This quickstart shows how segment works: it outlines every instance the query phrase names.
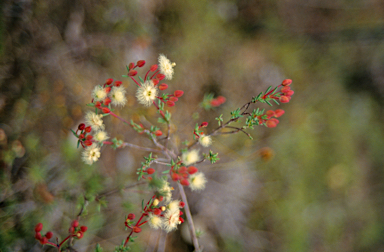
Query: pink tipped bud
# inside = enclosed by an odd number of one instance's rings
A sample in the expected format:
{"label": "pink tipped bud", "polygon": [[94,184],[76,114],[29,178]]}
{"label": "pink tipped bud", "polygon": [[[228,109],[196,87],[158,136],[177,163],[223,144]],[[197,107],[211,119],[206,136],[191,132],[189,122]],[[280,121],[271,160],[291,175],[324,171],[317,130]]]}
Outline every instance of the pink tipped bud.
{"label": "pink tipped bud", "polygon": [[286,96],[280,96],[279,101],[282,103],[288,103],[289,102],[289,98]]}
{"label": "pink tipped bud", "polygon": [[165,77],[165,75],[163,74],[157,74],[156,77],[158,80],[163,80]]}
{"label": "pink tipped bud", "polygon": [[177,102],[178,100],[178,98],[173,96],[169,98],[170,101]]}
{"label": "pink tipped bud", "polygon": [[177,90],[174,92],[174,96],[179,98],[180,97],[185,93],[181,90]]}
{"label": "pink tipped bud", "polygon": [[71,225],[71,226],[75,228],[78,227],[79,223],[77,220],[74,220]]}
{"label": "pink tipped bud", "polygon": [[115,81],[114,86],[118,87],[122,85],[122,81]]}
{"label": "pink tipped bud", "polygon": [[193,174],[199,171],[198,170],[196,167],[192,166],[191,166],[189,167],[188,168],[188,172],[189,174]]}
{"label": "pink tipped bud", "polygon": [[180,203],[180,207],[183,208],[184,208],[185,204],[185,203],[181,201]]}
{"label": "pink tipped bud", "polygon": [[92,129],[91,126],[89,126],[85,128],[85,132],[89,133],[89,131],[90,133]]}
{"label": "pink tipped bud", "polygon": [[294,91],[292,90],[287,90],[289,91],[285,92],[285,95],[288,96],[292,96],[294,93]]}
{"label": "pink tipped bud", "polygon": [[266,113],[266,114],[268,117],[269,118],[275,115],[275,112],[272,110],[268,110]]}
{"label": "pink tipped bud", "polygon": [[128,73],[128,76],[133,76],[137,75],[137,71],[132,69],[132,71],[131,69]]}
{"label": "pink tipped bud", "polygon": [[163,83],[159,85],[159,89],[162,90],[166,90],[168,87],[168,85],[164,83]]}
{"label": "pink tipped bud", "polygon": [[85,125],[86,124],[83,123],[79,124],[78,129],[80,130],[84,130],[85,129]]}
{"label": "pink tipped bud", "polygon": [[128,65],[129,70],[133,69],[135,65],[132,61],[130,64],[129,62],[129,67]]}
{"label": "pink tipped bud", "polygon": [[283,79],[282,85],[285,86],[289,86],[292,82],[292,80],[290,79],[285,79],[284,81]]}
{"label": "pink tipped bud", "polygon": [[153,72],[157,70],[158,66],[159,65],[153,65],[150,67],[150,71]]}
{"label": "pink tipped bud", "polygon": [[104,101],[104,103],[103,101],[104,105],[108,106],[111,102],[111,100],[108,96]]}
{"label": "pink tipped bud", "polygon": [[110,109],[106,107],[103,107],[102,110],[102,112],[106,114],[110,112]]}
{"label": "pink tipped bud", "polygon": [[107,79],[105,84],[109,85],[114,81],[112,80],[114,79],[110,78],[108,79]]}
{"label": "pink tipped bud", "polygon": [[163,134],[162,131],[158,130],[156,130],[155,133],[156,136],[161,136]]}
{"label": "pink tipped bud", "polygon": [[283,115],[285,112],[285,111],[281,109],[277,109],[276,111],[275,109],[275,117],[279,117]]}
{"label": "pink tipped bud", "polygon": [[135,214],[131,213],[127,215],[129,216],[127,217],[129,220],[133,220],[135,218]]}
{"label": "pink tipped bud", "polygon": [[153,210],[153,214],[158,215],[162,214],[161,213],[161,210],[157,208]]}
{"label": "pink tipped bud", "polygon": [[53,235],[54,234],[50,231],[48,232],[47,232],[45,236],[47,239],[51,239]]}
{"label": "pink tipped bud", "polygon": [[82,232],[86,232],[88,228],[87,226],[81,226],[80,229]]}
{"label": "pink tipped bud", "polygon": [[208,126],[208,122],[202,122],[200,126],[201,127],[207,127]]}
{"label": "pink tipped bud", "polygon": [[215,99],[221,104],[225,103],[226,99],[226,98],[222,96],[219,96]]}
{"label": "pink tipped bud", "polygon": [[38,223],[35,227],[35,231],[36,233],[41,231],[42,229],[43,231],[43,224],[42,223]]}
{"label": "pink tipped bud", "polygon": [[172,177],[171,175],[173,181],[176,181],[180,180],[181,177],[177,174],[176,173],[172,173]]}
{"label": "pink tipped bud", "polygon": [[169,100],[169,101],[166,102],[167,106],[171,107],[175,105],[175,103],[174,102]]}
{"label": "pink tipped bud", "polygon": [[272,121],[273,120],[268,120],[266,123],[267,127],[272,128],[276,127],[277,126],[276,122]]}
{"label": "pink tipped bud", "polygon": [[146,172],[150,175],[154,173],[155,171],[156,170],[152,168],[148,168],[147,170],[146,168]]}
{"label": "pink tipped bud", "polygon": [[144,60],[141,60],[137,61],[137,66],[139,67],[143,67],[144,66],[146,62]]}
{"label": "pink tipped bud", "polygon": [[136,226],[133,227],[133,232],[138,233],[140,233],[142,230],[140,227]]}
{"label": "pink tipped bud", "polygon": [[190,183],[189,182],[187,179],[182,179],[180,182],[181,185],[185,186],[189,186]]}

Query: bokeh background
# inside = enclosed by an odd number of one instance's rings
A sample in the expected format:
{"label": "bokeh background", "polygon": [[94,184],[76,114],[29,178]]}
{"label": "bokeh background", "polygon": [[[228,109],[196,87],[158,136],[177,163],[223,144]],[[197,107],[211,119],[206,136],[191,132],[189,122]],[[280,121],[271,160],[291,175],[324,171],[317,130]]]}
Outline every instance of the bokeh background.
{"label": "bokeh background", "polygon": [[[44,223],[44,231],[52,230],[55,236],[64,238],[71,222],[78,213],[85,197],[91,200],[80,223],[89,227],[83,239],[76,242],[73,248],[77,251],[93,251],[98,242],[106,251],[111,251],[122,242],[128,233],[124,228],[124,216],[131,211],[138,214],[142,199],[152,197],[145,185],[128,187],[136,182],[135,172],[147,153],[133,149],[112,150],[105,147],[100,161],[90,167],[82,163],[80,149],[76,149],[76,140],[69,130],[82,122],[93,87],[109,78],[120,79],[128,90],[128,104],[116,113],[144,124],[157,123],[156,110],[143,108],[135,99],[135,84],[120,75],[126,74],[125,65],[143,59],[150,65],[156,63],[161,52],[177,64],[174,79],[168,83],[171,90],[182,89],[186,93],[172,110],[173,116],[174,146],[180,146],[180,142],[191,138],[194,124],[209,121],[208,131],[215,128],[215,117],[221,114],[228,120],[229,113],[271,85],[279,85],[284,78],[293,78],[294,95],[290,103],[281,105],[286,112],[277,128],[259,127],[249,133],[256,139],[252,141],[242,134],[215,137],[212,150],[220,153],[221,161],[214,165],[204,163],[198,166],[209,179],[206,190],[200,193],[187,192],[196,224],[204,233],[200,241],[206,251],[384,251],[384,141],[383,133],[384,59],[384,3],[380,0],[224,0],[208,1],[186,0],[124,0],[109,1],[87,0],[1,0],[0,5],[0,180],[0,251],[53,251],[34,240],[34,226],[39,222]],[[167,236],[145,227],[131,251],[164,251],[158,243],[167,245],[165,251],[193,251],[183,227]],[[151,146],[150,142],[116,120],[107,117],[106,122],[109,134],[143,146]],[[199,105],[205,93],[226,96],[227,102],[216,110],[204,111]]]}

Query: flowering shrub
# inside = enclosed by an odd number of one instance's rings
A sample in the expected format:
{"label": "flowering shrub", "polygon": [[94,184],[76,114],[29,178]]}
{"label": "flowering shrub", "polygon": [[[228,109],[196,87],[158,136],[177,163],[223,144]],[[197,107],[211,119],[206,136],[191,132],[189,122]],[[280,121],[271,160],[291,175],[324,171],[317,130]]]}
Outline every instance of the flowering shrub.
{"label": "flowering shrub", "polygon": [[[198,146],[207,147],[213,145],[212,136],[216,135],[242,133],[252,139],[251,135],[245,130],[252,129],[256,126],[275,127],[279,124],[279,119],[284,113],[283,109],[269,110],[257,108],[251,110],[251,105],[258,102],[270,105],[289,102],[294,92],[290,87],[292,81],[287,79],[274,88],[270,87],[265,91],[251,98],[249,102],[232,111],[226,122],[222,114],[216,117],[218,125],[211,133],[205,132],[208,122],[202,122],[196,125],[190,136],[194,140],[183,142],[184,146],[180,150],[168,147],[169,142],[174,133],[171,134],[171,114],[166,108],[175,106],[184,93],[182,90],[174,90],[169,93],[165,91],[172,88],[163,80],[172,80],[174,73],[175,64],[163,55],[159,55],[158,64],[151,65],[142,78],[138,73],[139,68],[145,67],[145,60],[140,60],[136,63],[130,63],[127,67],[127,75],[122,76],[130,79],[136,84],[137,88],[134,92],[139,103],[146,107],[153,106],[157,109],[159,124],[163,124],[167,130],[163,133],[157,125],[145,126],[132,120],[128,121],[114,113],[115,109],[123,106],[127,103],[126,91],[121,82],[108,78],[104,84],[95,86],[91,94],[92,99],[88,106],[93,108],[93,111],[88,111],[85,116],[85,122],[80,124],[73,133],[78,140],[78,147],[83,147],[82,160],[87,164],[91,165],[98,161],[102,153],[102,149],[109,146],[114,149],[128,147],[144,150],[149,152],[137,170],[138,180],[144,181],[154,193],[147,203],[141,206],[140,217],[136,219],[135,213],[129,213],[125,219],[125,227],[130,230],[127,237],[115,251],[124,251],[128,250],[130,242],[134,242],[134,233],[139,234],[142,230],[142,226],[147,223],[152,229],[162,229],[167,232],[177,229],[179,224],[184,222],[182,209],[184,210],[193,242],[196,251],[200,251],[200,248],[184,187],[188,187],[193,191],[199,191],[204,190],[207,180],[204,174],[196,167],[206,160],[213,164],[219,160],[219,155],[211,150],[207,153],[202,152]],[[106,133],[103,119],[108,116],[115,117],[123,123],[131,127],[138,133],[150,139],[154,146],[148,147],[135,145],[113,137],[113,133]],[[74,220],[70,228],[68,237],[61,242],[54,243],[49,241],[53,236],[52,232],[48,232],[45,236],[41,236],[42,224],[37,224],[35,237],[40,243],[57,247],[59,252],[67,240],[75,238],[81,239],[88,228],[84,226],[78,227],[78,221]],[[200,106],[207,110],[222,105],[227,100],[222,96],[215,97],[211,94],[206,94]],[[175,199],[171,183],[176,186],[182,199]],[[159,164],[168,168],[164,170],[155,170],[151,164]],[[232,126],[233,122],[241,123],[242,126]],[[95,251],[101,251],[99,247]]]}

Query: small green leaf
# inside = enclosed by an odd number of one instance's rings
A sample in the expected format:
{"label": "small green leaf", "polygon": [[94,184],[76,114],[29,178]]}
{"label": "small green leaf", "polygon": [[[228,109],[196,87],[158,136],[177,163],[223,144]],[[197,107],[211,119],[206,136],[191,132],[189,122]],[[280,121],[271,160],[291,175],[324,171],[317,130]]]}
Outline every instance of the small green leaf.
{"label": "small green leaf", "polygon": [[144,81],[139,75],[138,77],[141,83],[144,83]]}

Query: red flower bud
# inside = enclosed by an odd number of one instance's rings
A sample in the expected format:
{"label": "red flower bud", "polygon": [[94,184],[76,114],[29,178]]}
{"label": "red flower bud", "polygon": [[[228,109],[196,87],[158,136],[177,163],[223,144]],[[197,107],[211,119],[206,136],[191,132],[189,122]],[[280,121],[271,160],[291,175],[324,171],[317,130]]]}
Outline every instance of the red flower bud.
{"label": "red flower bud", "polygon": [[84,130],[85,129],[85,125],[86,124],[83,123],[79,124],[78,129],[80,130]]}
{"label": "red flower bud", "polygon": [[130,64],[129,62],[129,67],[128,65],[129,70],[133,69],[135,65],[132,61]]}
{"label": "red flower bud", "polygon": [[280,96],[279,101],[282,103],[288,103],[289,102],[289,98],[286,96]]}
{"label": "red flower bud", "polygon": [[133,227],[133,232],[138,233],[140,233],[142,230],[140,227],[136,226]]}
{"label": "red flower bud", "polygon": [[76,229],[72,226],[71,226],[68,231],[69,233],[73,234],[75,230]]}
{"label": "red flower bud", "polygon": [[184,208],[185,204],[182,200],[180,203],[180,207],[183,208]]}
{"label": "red flower bud", "polygon": [[102,110],[102,112],[106,114],[110,112],[110,109],[106,107],[103,107]]}
{"label": "red flower bud", "polygon": [[133,220],[135,218],[135,214],[131,213],[127,215],[129,216],[127,217],[129,220]]}
{"label": "red flower bud", "polygon": [[85,140],[84,143],[84,145],[89,146],[93,145],[92,144],[92,141],[88,140]]}
{"label": "red flower bud", "polygon": [[46,237],[42,237],[40,240],[40,244],[44,245],[44,244],[48,243],[48,239]]}
{"label": "red flower bud", "polygon": [[128,76],[133,76],[137,75],[137,71],[132,69],[132,71],[131,69],[128,73]]}
{"label": "red flower bud", "polygon": [[284,93],[291,89],[290,86],[283,86],[285,87],[281,88],[281,92]]}
{"label": "red flower bud", "polygon": [[153,72],[157,70],[158,66],[159,65],[153,65],[150,67],[150,71]]}
{"label": "red flower bud", "polygon": [[166,77],[165,76],[164,74],[157,74],[156,77],[157,79],[162,80]]}
{"label": "red flower bud", "polygon": [[90,133],[92,129],[91,126],[89,126],[85,128],[85,132],[89,133],[89,131]]}
{"label": "red flower bud", "polygon": [[115,81],[114,86],[118,87],[122,85],[122,81]]}
{"label": "red flower bud", "polygon": [[106,87],[105,89],[106,93],[109,93],[111,91],[111,87]]}
{"label": "red flower bud", "polygon": [[99,109],[101,109],[101,103],[102,102],[98,101],[95,103],[95,107]]}
{"label": "red flower bud", "polygon": [[161,210],[157,208],[153,210],[153,214],[158,215],[162,214],[161,213]]}
{"label": "red flower bud", "polygon": [[144,66],[146,62],[144,60],[140,60],[136,62],[138,63],[136,65],[139,67],[143,67]]}
{"label": "red flower bud", "polygon": [[164,83],[163,83],[159,85],[159,89],[162,90],[166,90],[168,87],[168,85]]}
{"label": "red flower bud", "polygon": [[159,80],[157,79],[153,79],[152,81],[155,87],[159,82]]}
{"label": "red flower bud", "polygon": [[191,167],[188,167],[188,172],[189,174],[193,174],[197,172],[199,170],[195,167],[193,166],[189,166]]}
{"label": "red flower bud", "polygon": [[171,175],[173,181],[177,181],[181,178],[180,177],[178,174],[174,173],[172,173],[172,177]]}
{"label": "red flower bud", "polygon": [[104,101],[104,103],[103,101],[104,105],[108,106],[111,102],[111,100],[108,96]]}
{"label": "red flower bud", "polygon": [[163,134],[162,131],[158,130],[156,130],[155,133],[156,136],[161,136]]}
{"label": "red flower bud", "polygon": [[109,85],[110,84],[114,81],[112,80],[114,79],[111,78],[107,79],[105,84]]}
{"label": "red flower bud", "polygon": [[77,220],[74,220],[71,225],[71,226],[75,228],[78,227],[79,223]]}
{"label": "red flower bud", "polygon": [[90,140],[94,138],[93,137],[92,135],[88,135],[86,138],[86,140]]}
{"label": "red flower bud", "polygon": [[282,85],[285,86],[289,86],[292,82],[292,80],[290,79],[285,79],[284,81],[283,79]]}
{"label": "red flower bud", "polygon": [[42,230],[43,226],[43,224],[42,223],[38,223],[35,227],[35,232],[40,232]]}
{"label": "red flower bud", "polygon": [[180,184],[184,186],[188,186],[189,185],[189,181],[186,179],[182,179],[180,182]]}
{"label": "red flower bud", "polygon": [[163,196],[159,196],[158,199],[159,201],[163,201]]}
{"label": "red flower bud", "polygon": [[212,99],[210,102],[210,105],[213,107],[217,107],[221,105],[220,101],[216,99]]}
{"label": "red flower bud", "polygon": [[185,93],[181,90],[177,90],[174,92],[174,96],[179,98],[180,97]]}
{"label": "red flower bud", "polygon": [[208,122],[202,122],[200,126],[201,127],[207,127],[208,126]]}
{"label": "red flower bud", "polygon": [[54,234],[50,231],[48,232],[47,232],[45,236],[47,239],[51,239],[53,235]]}
{"label": "red flower bud", "polygon": [[154,173],[155,171],[156,170],[152,168],[148,168],[147,170],[146,168],[146,172],[150,175]]}
{"label": "red flower bud", "polygon": [[82,232],[86,232],[88,228],[86,227],[88,226],[81,226],[80,229]]}
{"label": "red flower bud", "polygon": [[35,239],[37,240],[41,240],[42,236],[40,232],[37,232],[35,235]]}
{"label": "red flower bud", "polygon": [[85,135],[84,137],[84,134],[80,134],[79,137],[79,139],[84,139]]}
{"label": "red flower bud", "polygon": [[179,168],[178,172],[182,174],[187,172],[187,168],[184,166],[183,166]]}
{"label": "red flower bud", "polygon": [[178,98],[176,97],[170,97],[169,99],[170,101],[177,102],[178,100]]}
{"label": "red flower bud", "polygon": [[289,90],[285,92],[285,95],[287,96],[291,96],[295,93],[294,92],[293,90]]}
{"label": "red flower bud", "polygon": [[268,117],[269,118],[275,115],[275,112],[272,110],[268,110],[266,113],[266,114]]}
{"label": "red flower bud", "polygon": [[175,103],[174,102],[169,100],[169,101],[166,102],[167,106],[171,107],[175,105]]}
{"label": "red flower bud", "polygon": [[277,109],[276,111],[275,109],[275,117],[279,117],[283,115],[285,112],[285,111],[281,109]]}
{"label": "red flower bud", "polygon": [[215,99],[221,104],[225,103],[226,99],[226,98],[222,96],[219,96]]}
{"label": "red flower bud", "polygon": [[182,223],[184,223],[184,219],[181,217],[179,217],[179,221]]}
{"label": "red flower bud", "polygon": [[180,216],[184,214],[183,213],[181,210],[179,214]]}

